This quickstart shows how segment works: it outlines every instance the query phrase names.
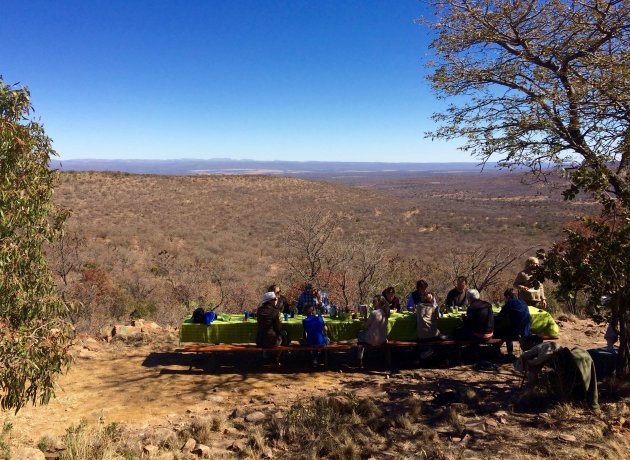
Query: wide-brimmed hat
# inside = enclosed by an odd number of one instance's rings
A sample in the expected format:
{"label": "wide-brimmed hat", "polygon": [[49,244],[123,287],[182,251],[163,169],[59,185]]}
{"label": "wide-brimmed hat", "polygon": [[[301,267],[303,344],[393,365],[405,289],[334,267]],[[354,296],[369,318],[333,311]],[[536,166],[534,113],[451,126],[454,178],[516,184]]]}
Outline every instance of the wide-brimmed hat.
{"label": "wide-brimmed hat", "polygon": [[276,296],[274,292],[267,292],[263,295],[262,299],[261,304],[265,304],[267,302],[271,300],[276,300],[277,297]]}

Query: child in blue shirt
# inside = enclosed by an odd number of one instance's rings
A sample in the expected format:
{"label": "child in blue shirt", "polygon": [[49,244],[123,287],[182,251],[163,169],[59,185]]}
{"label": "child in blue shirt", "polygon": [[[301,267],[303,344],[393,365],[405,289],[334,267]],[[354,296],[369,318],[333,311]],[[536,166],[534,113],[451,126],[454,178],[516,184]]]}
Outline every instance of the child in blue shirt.
{"label": "child in blue shirt", "polygon": [[325,334],[327,329],[324,320],[321,316],[316,316],[314,312],[314,308],[312,305],[308,305],[305,309],[306,318],[302,321],[304,330],[304,344],[308,346],[325,346],[330,343],[330,339]]}

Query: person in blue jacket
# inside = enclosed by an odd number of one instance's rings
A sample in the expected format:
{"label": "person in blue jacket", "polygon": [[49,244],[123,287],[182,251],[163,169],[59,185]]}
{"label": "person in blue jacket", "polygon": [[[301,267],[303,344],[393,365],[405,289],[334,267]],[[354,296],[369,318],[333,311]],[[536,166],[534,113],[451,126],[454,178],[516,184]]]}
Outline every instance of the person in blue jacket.
{"label": "person in blue jacket", "polygon": [[513,341],[531,335],[531,317],[528,306],[524,301],[519,299],[515,289],[509,288],[504,293],[505,303],[495,318],[495,327],[494,336],[506,340],[506,346],[509,354],[513,354]]}
{"label": "person in blue jacket", "polygon": [[[330,343],[330,339],[326,335],[327,328],[324,319],[320,316],[315,315],[315,309],[313,305],[307,305],[304,310],[306,317],[302,322],[304,331],[304,337],[302,341],[303,345],[310,346],[319,346],[324,347]],[[317,365],[318,352],[314,350],[311,354],[313,360],[313,364]]]}

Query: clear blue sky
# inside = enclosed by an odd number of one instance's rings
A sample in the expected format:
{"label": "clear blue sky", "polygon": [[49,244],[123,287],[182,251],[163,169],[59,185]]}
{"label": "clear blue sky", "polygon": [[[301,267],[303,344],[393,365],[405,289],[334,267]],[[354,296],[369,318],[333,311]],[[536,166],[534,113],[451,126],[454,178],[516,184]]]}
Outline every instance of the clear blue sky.
{"label": "clear blue sky", "polygon": [[4,3],[0,20],[0,73],[8,83],[20,82],[30,87],[33,103],[62,159],[85,158],[246,158],[262,160],[385,161],[474,161],[451,145],[424,140],[424,132],[433,126],[429,116],[439,105],[424,78],[430,32],[414,20],[430,13],[422,0],[338,0],[34,1]]}

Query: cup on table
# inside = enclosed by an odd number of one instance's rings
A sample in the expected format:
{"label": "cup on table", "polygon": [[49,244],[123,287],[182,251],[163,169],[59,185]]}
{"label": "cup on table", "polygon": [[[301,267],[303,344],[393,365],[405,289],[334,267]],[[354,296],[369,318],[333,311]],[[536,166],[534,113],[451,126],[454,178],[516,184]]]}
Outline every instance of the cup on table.
{"label": "cup on table", "polygon": [[244,314],[245,321],[247,321],[248,320],[250,316],[250,312],[249,311],[245,311]]}
{"label": "cup on table", "polygon": [[290,315],[291,318],[294,318],[295,316],[295,311],[293,310],[291,310]]}
{"label": "cup on table", "polygon": [[284,321],[288,321],[289,315],[288,313],[284,313]]}

